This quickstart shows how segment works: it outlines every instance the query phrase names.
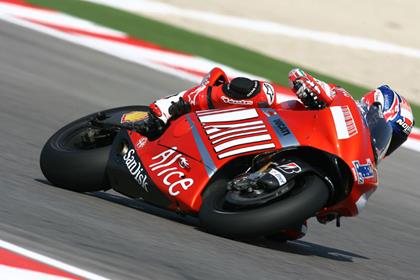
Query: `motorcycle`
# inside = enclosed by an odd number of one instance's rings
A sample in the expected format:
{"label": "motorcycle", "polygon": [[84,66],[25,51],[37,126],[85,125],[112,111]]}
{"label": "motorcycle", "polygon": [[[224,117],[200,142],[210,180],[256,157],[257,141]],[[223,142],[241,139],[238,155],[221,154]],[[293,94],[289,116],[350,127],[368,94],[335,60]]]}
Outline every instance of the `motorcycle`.
{"label": "motorcycle", "polygon": [[43,174],[54,185],[77,192],[91,192],[112,189],[126,196],[137,199],[180,213],[198,216],[202,227],[212,233],[229,237],[253,237],[274,235],[282,230],[300,225],[310,217],[331,215],[335,218],[354,215],[377,186],[376,154],[372,131],[362,117],[353,98],[346,94],[336,97],[331,106],[322,110],[290,110],[282,108],[236,108],[199,111],[186,114],[173,121],[163,134],[156,140],[150,140],[137,132],[137,126],[147,119],[149,108],[145,106],[130,106],[110,109],[81,118],[63,127],[48,140],[41,153],[40,163]]}

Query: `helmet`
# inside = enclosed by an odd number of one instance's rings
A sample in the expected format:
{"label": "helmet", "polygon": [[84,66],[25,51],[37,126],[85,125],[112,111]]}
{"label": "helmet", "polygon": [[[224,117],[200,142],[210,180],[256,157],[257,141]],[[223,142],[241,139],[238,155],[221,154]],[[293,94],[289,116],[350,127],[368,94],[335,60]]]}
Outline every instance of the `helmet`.
{"label": "helmet", "polygon": [[[411,130],[414,125],[414,119],[411,108],[406,99],[393,90],[387,85],[383,85],[366,94],[361,100],[361,104],[366,113],[365,118],[370,129],[373,143],[379,159],[389,155],[407,140],[408,136],[411,132]],[[385,120],[386,124],[382,121]]]}

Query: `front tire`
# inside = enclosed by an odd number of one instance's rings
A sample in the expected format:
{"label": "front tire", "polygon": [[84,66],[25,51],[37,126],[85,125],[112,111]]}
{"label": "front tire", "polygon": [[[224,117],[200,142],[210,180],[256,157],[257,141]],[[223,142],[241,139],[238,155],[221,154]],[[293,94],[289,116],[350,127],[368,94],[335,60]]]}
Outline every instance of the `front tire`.
{"label": "front tire", "polygon": [[296,185],[287,197],[255,208],[245,209],[233,209],[228,206],[224,198],[226,194],[226,179],[220,179],[211,184],[204,194],[203,199],[203,203],[199,213],[201,225],[210,232],[219,235],[236,238],[249,238],[273,234],[291,226],[302,223],[307,219],[311,217],[325,205],[329,197],[329,190],[325,182],[318,176],[314,174],[306,174],[300,178],[302,181],[300,185]]}
{"label": "front tire", "polygon": [[[40,157],[40,167],[45,177],[54,185],[66,189],[78,192],[89,192],[109,189],[105,172],[113,140],[115,135],[110,135],[101,139],[101,144],[86,148],[82,148],[78,140],[81,136],[88,128],[92,127],[89,121],[97,114],[95,113],[79,119],[65,126],[55,133],[45,144]],[[101,111],[110,116],[124,113],[132,111],[148,111],[148,107],[144,106],[127,106]]]}

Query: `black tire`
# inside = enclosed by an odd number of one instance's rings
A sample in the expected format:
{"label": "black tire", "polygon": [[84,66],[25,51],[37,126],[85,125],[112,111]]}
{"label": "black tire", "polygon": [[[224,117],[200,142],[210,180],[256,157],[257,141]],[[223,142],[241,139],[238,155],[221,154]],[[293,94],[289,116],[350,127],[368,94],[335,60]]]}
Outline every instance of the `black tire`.
{"label": "black tire", "polygon": [[[40,167],[45,177],[55,186],[78,192],[89,192],[109,189],[105,172],[109,155],[111,148],[113,139],[109,139],[109,145],[105,145],[97,148],[87,149],[82,149],[72,144],[70,138],[89,127],[89,121],[96,113],[83,117],[65,126],[58,131],[46,142],[41,153],[40,160]],[[144,106],[127,106],[101,111],[107,114],[113,114],[132,111],[148,111],[148,107]]]}
{"label": "black tire", "polygon": [[239,238],[250,238],[278,233],[278,231],[303,222],[307,219],[311,217],[325,205],[329,197],[329,190],[325,182],[319,176],[312,174],[305,174],[301,179],[303,183],[295,187],[286,198],[256,208],[244,210],[230,210],[223,206],[226,189],[226,179],[219,179],[209,186],[203,197],[203,203],[199,213],[199,218],[202,226],[211,233],[228,237]]}

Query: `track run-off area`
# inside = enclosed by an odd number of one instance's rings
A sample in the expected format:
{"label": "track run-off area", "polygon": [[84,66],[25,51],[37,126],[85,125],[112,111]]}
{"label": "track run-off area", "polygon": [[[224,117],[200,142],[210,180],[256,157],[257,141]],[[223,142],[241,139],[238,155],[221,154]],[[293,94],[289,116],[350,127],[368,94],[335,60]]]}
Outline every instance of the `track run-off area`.
{"label": "track run-off area", "polygon": [[199,230],[195,218],[180,217],[138,201],[134,201],[111,192],[88,194],[79,194],[56,188],[47,183],[39,168],[39,155],[43,145],[50,135],[70,121],[95,111],[130,104],[147,104],[160,97],[183,90],[193,84],[176,77],[71,43],[0,20],[0,130],[2,137],[0,144],[1,175],[0,180],[0,239],[89,272],[111,279],[300,279],[304,278],[319,279],[416,279],[420,271],[417,263],[420,256],[420,205],[420,191],[417,177],[420,160],[417,152],[403,148],[380,165],[380,186],[359,217],[342,220],[342,228],[335,228],[335,224],[321,225],[312,219],[309,223],[309,233],[304,239],[286,244],[264,241],[248,243],[231,240],[211,235]]}

